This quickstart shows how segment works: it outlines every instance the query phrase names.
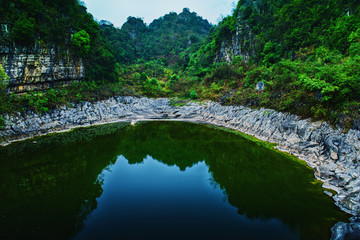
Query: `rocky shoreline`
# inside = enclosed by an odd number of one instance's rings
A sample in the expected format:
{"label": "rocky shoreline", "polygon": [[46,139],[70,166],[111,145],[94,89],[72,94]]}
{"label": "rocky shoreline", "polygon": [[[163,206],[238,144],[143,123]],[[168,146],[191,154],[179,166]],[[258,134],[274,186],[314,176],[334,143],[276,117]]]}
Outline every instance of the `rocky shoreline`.
{"label": "rocky shoreline", "polygon": [[341,129],[332,129],[327,123],[313,122],[301,119],[297,116],[268,109],[257,110],[241,106],[223,106],[218,103],[209,101],[204,103],[189,103],[183,106],[170,106],[170,99],[156,99],[125,97],[117,97],[93,103],[85,102],[69,107],[65,106],[40,116],[34,113],[29,113],[24,117],[19,114],[15,116],[5,116],[6,126],[0,133],[0,137],[5,140],[0,144],[5,145],[11,142],[54,132],[65,131],[78,127],[115,122],[135,122],[140,120],[163,119],[175,119],[183,121],[190,121],[208,123],[233,129],[256,137],[262,140],[278,144],[277,148],[297,156],[314,169],[316,178],[324,182],[324,187],[335,190],[337,194],[333,197],[337,206],[346,212],[356,216],[360,215],[360,131],[351,129],[347,133],[343,133]]}

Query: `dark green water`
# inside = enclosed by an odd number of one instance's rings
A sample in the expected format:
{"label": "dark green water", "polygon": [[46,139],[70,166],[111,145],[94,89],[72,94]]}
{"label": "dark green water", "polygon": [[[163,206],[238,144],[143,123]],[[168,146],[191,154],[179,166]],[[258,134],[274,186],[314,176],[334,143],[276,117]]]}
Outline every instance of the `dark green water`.
{"label": "dark green water", "polygon": [[54,135],[16,144],[0,149],[0,239],[274,239],[278,240],[305,239],[329,239],[331,226],[339,221],[346,221],[348,216],[337,209],[330,198],[323,194],[321,184],[314,179],[312,170],[288,155],[271,150],[262,143],[250,141],[236,133],[202,125],[176,122],[150,122],[130,126],[126,124],[116,124],[76,130],[69,133]]}

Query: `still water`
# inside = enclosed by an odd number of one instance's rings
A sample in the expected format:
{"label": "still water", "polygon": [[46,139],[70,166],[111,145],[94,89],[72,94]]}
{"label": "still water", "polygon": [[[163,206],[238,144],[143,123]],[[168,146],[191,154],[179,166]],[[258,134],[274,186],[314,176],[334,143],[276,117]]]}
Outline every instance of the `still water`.
{"label": "still water", "polygon": [[272,239],[280,240],[303,239],[329,239],[331,226],[339,221],[346,221],[348,216],[336,208],[331,199],[324,194],[320,183],[314,179],[312,170],[299,160],[271,149],[268,144],[246,138],[242,135],[231,131],[197,124],[176,122],[148,122],[131,126],[127,124],[115,124],[75,130],[69,133],[58,134],[16,144],[0,149],[0,239],[245,239]]}

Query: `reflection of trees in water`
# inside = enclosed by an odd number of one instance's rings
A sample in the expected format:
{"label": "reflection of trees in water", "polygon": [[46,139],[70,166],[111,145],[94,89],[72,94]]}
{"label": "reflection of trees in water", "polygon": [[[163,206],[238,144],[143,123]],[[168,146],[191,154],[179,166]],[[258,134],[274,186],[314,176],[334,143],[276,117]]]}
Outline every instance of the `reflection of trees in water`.
{"label": "reflection of trees in water", "polygon": [[[148,155],[169,166],[177,166],[183,171],[204,159],[213,176],[212,185],[218,185],[227,194],[229,203],[238,208],[238,212],[252,218],[268,219],[277,217],[293,229],[299,227],[301,234],[310,239],[319,235],[319,231],[328,231],[324,226],[330,225],[343,216],[323,194],[319,184],[314,184],[313,172],[300,164],[285,158],[284,155],[259,146],[229,132],[187,123],[164,123],[152,122],[131,127],[123,124],[109,125],[38,139],[38,144],[16,144],[0,152],[1,159],[7,159],[0,171],[1,203],[0,210],[9,218],[0,220],[2,234],[13,233],[15,229],[5,230],[18,227],[10,223],[22,221],[23,231],[19,233],[27,237],[29,232],[33,231],[34,236],[46,235],[61,239],[69,238],[82,228],[83,222],[97,206],[96,199],[102,195],[101,179],[97,176],[110,164],[114,164],[118,156],[122,155],[127,158],[130,164],[139,163]],[[12,206],[3,210],[1,206]],[[25,206],[22,199],[28,199]]]}
{"label": "reflection of trees in water", "polygon": [[109,126],[74,131],[66,134],[36,139],[37,145],[30,141],[20,144],[15,144],[1,150],[0,155],[1,162],[0,175],[0,187],[1,191],[0,202],[0,212],[4,217],[0,218],[0,238],[14,238],[14,233],[18,232],[15,238],[25,238],[42,236],[46,238],[65,239],[69,238],[82,228],[83,222],[87,217],[97,206],[97,198],[101,196],[103,190],[101,184],[98,180],[98,176],[105,167],[116,161],[115,147],[110,138],[105,137],[101,135],[121,131],[124,125],[113,125],[111,129]]}
{"label": "reflection of trees in water", "polygon": [[152,122],[134,128],[125,135],[118,138],[118,150],[128,159],[130,163],[141,162],[144,157],[148,155],[170,166],[177,165],[182,171],[205,159],[214,180],[226,194],[230,204],[238,208],[238,213],[253,219],[268,219],[277,218],[294,230],[300,229],[300,234],[307,239],[318,239],[319,235],[326,236],[330,235],[329,228],[339,219],[345,220],[346,215],[340,212],[335,206],[332,201],[323,195],[320,181],[316,182],[313,176],[313,171],[298,162],[292,160],[284,154],[276,152],[252,142],[245,140],[231,132],[223,131],[210,127],[199,126],[195,124],[175,123],[162,123]]}

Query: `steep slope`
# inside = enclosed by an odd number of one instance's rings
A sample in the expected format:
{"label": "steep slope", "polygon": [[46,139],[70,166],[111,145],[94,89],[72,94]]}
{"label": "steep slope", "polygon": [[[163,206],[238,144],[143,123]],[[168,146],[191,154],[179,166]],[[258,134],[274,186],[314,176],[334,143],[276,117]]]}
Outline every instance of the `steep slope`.
{"label": "steep slope", "polygon": [[[61,82],[86,79],[97,80],[113,80],[113,75],[115,63],[107,53],[111,50],[101,38],[98,25],[93,19],[92,15],[86,12],[86,8],[76,0],[57,0],[53,1],[45,0],[29,1],[11,0],[0,4],[0,20],[1,26],[0,37],[0,61],[10,78],[9,85],[12,90],[17,91],[29,90],[57,85]],[[95,61],[101,57],[101,61]]]}
{"label": "steep slope", "polygon": [[[314,46],[315,47],[324,46],[346,53],[350,45],[348,41],[350,34],[358,28],[360,23],[358,18],[359,10],[359,3],[356,1],[342,1],[326,0],[322,1],[308,0],[240,0],[232,15],[225,18],[221,21],[207,43],[212,45],[206,48],[212,52],[215,61],[219,62],[223,61],[230,62],[238,55],[247,61],[251,58],[257,62],[262,61],[269,64],[279,61],[281,57],[287,57],[302,48]],[[202,55],[203,51],[197,55]],[[267,56],[270,52],[272,56]]]}
{"label": "steep slope", "polygon": [[[349,127],[353,119],[359,117],[359,110],[360,86],[359,82],[360,30],[360,5],[359,1],[309,0],[240,0],[232,15],[223,19],[216,28],[211,32],[202,45],[191,57],[188,69],[189,74],[202,78],[202,85],[198,88],[202,96],[219,97],[225,102],[257,106],[261,106],[294,113],[306,117],[329,120],[334,123]],[[256,88],[258,83],[266,88],[260,87]],[[210,92],[203,88],[210,88]]]}

